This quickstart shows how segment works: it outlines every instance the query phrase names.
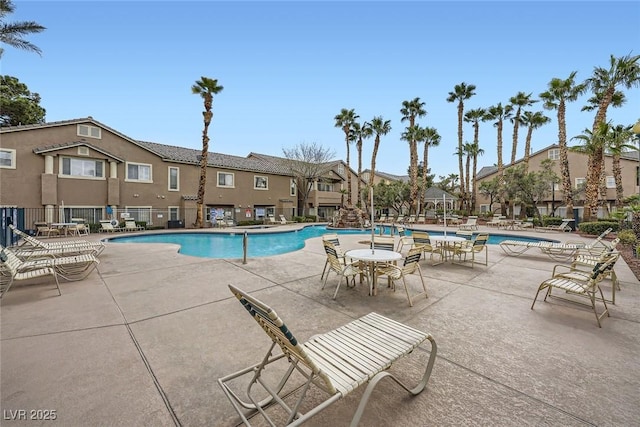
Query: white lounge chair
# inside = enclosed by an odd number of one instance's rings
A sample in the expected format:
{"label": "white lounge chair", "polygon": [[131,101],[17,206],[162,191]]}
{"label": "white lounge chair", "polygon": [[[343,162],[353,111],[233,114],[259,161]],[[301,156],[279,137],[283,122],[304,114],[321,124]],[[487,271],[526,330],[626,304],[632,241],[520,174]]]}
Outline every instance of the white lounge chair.
{"label": "white lounge chair", "polygon": [[13,225],[8,225],[13,233],[21,239],[19,246],[13,250],[16,255],[23,259],[28,259],[46,257],[53,257],[89,254],[99,256],[105,248],[104,242],[93,242],[85,240],[75,240],[56,242],[43,242],[38,239],[27,234],[18,229]]}
{"label": "white lounge chair", "polygon": [[119,226],[117,221],[113,220],[101,220],[100,223],[101,227],[100,231],[109,232],[116,232],[124,230]]}
{"label": "white lounge chair", "polygon": [[551,225],[543,227],[539,227],[535,229],[537,230],[542,231],[552,231],[569,232],[573,230],[569,224],[575,219],[570,219],[564,218],[566,219],[563,219],[560,225]]}
{"label": "white lounge chair", "polygon": [[[389,377],[412,395],[417,395],[425,389],[435,363],[437,348],[435,341],[431,335],[375,313],[371,313],[327,333],[315,335],[305,342],[298,341],[290,329],[272,308],[238,288],[228,285],[231,291],[272,342],[261,362],[219,379],[219,384],[244,424],[250,426],[248,418],[258,411],[272,427],[276,424],[269,415],[268,406],[278,404],[288,415],[285,425],[298,426],[361,386],[367,385],[350,425],[357,426],[375,387],[382,378]],[[393,363],[412,353],[418,355],[423,353],[415,350],[426,341],[430,342],[431,350],[422,378],[416,386],[411,388],[396,378],[391,369]],[[281,380],[271,384],[270,375],[262,375],[266,368],[277,362],[288,367]],[[235,379],[243,377],[247,379],[242,388],[246,393],[246,397],[240,397],[240,391],[233,389]],[[283,400],[285,395],[291,397],[292,389],[297,396],[293,405],[289,406]],[[291,375],[295,370],[307,380],[298,385],[288,384],[301,376]],[[317,387],[321,393],[313,392],[313,399],[304,399],[312,386]],[[279,346],[283,353],[274,355],[274,349]],[[243,326],[237,325],[236,333],[241,333]],[[305,413],[300,412],[305,406],[311,408]],[[254,388],[258,394],[263,397],[254,396]],[[245,349],[246,353],[256,349]],[[317,403],[313,406],[307,406],[313,402]]]}
{"label": "white lounge chair", "polygon": [[59,297],[61,294],[56,271],[50,263],[44,265],[42,264],[38,267],[30,266],[25,266],[25,262],[21,260],[14,254],[6,248],[0,248],[0,298],[2,298],[9,290],[15,281],[28,280],[43,277],[52,276],[55,282]]}
{"label": "white lounge chair", "polygon": [[280,214],[279,216],[280,220],[280,224],[284,225],[289,224],[295,223],[295,221],[288,221],[284,215]]}
{"label": "white lounge chair", "polygon": [[469,216],[466,223],[462,224],[459,225],[459,229],[464,230],[478,230],[477,219],[479,218],[476,216]]}

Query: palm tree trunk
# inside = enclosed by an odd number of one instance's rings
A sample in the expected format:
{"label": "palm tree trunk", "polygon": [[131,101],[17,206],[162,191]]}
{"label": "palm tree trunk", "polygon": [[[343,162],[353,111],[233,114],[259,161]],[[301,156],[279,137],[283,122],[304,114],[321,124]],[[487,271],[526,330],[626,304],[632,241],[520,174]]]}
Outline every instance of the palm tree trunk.
{"label": "palm tree trunk", "polygon": [[208,131],[212,118],[213,114],[211,111],[211,104],[209,103],[209,108],[206,110],[207,103],[205,100],[205,107],[206,111],[203,113],[204,119],[204,124],[202,142],[202,149],[200,163],[200,173],[197,197],[197,207],[195,228],[204,228],[204,197],[206,185],[206,179],[208,159],[208,148],[209,142]]}
{"label": "palm tree trunk", "polygon": [[463,126],[464,105],[461,100],[458,104],[458,158],[460,178],[460,191],[461,199],[463,203],[466,198],[465,191],[465,183],[463,165]]}
{"label": "palm tree trunk", "polygon": [[573,199],[572,186],[568,159],[568,155],[566,133],[566,122],[565,117],[566,110],[564,101],[560,101],[558,108],[557,115],[559,126],[558,140],[560,155],[560,169],[562,181],[563,197],[567,212],[565,216],[570,217],[573,213]]}
{"label": "palm tree trunk", "polygon": [[374,148],[373,146],[371,165],[371,171],[369,179],[369,186],[372,187],[374,186],[375,169],[376,163],[376,159],[380,141],[380,136],[376,135],[374,143]]}
{"label": "palm tree trunk", "polygon": [[613,163],[612,167],[616,188],[616,196],[615,205],[617,210],[621,210],[623,208],[623,204],[624,192],[622,182],[622,174],[620,160],[620,155],[617,154],[613,156]]}
{"label": "palm tree trunk", "polygon": [[362,199],[361,184],[362,162],[362,138],[359,138],[357,145],[358,155],[358,161],[357,184],[357,194],[358,192],[357,201],[358,199],[357,205],[360,209],[363,205]]}
{"label": "palm tree trunk", "polygon": [[350,207],[352,206],[351,179],[350,168],[350,156],[349,137],[348,132],[344,132],[346,133],[346,162],[347,166],[346,170],[347,178],[347,206]]}

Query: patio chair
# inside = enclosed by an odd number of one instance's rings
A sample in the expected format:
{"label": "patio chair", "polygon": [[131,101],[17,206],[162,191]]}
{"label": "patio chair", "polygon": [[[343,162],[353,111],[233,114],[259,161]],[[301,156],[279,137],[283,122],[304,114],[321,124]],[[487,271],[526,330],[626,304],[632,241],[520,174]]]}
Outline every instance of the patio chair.
{"label": "patio chair", "polygon": [[[337,257],[344,265],[345,261],[345,256],[343,251],[340,245],[339,239],[337,233],[331,233],[327,234],[323,234],[322,239],[323,243],[326,241],[332,243],[334,247]],[[323,280],[328,266],[329,266],[329,256],[327,253],[327,258],[324,266],[322,274],[320,279]],[[326,246],[322,246],[325,247],[325,254],[326,252]]]}
{"label": "patio chair", "polygon": [[388,236],[384,236],[374,235],[372,244],[374,249],[388,250],[392,251],[394,250],[395,240],[393,237]]}
{"label": "patio chair", "polygon": [[[591,268],[595,267],[602,257],[611,254],[616,254],[615,248],[621,239],[616,238],[608,245],[602,248],[599,253],[595,248],[588,248],[580,249],[575,253],[571,262],[571,267],[575,269],[579,267],[586,267]],[[621,290],[620,284],[613,266],[603,273],[603,279],[610,277],[612,284],[612,299],[606,301],[615,304],[615,300],[616,290]]]}
{"label": "patio chair", "polygon": [[124,230],[117,224],[119,223],[115,220],[100,220],[101,232],[118,232]]}
{"label": "patio chair", "polygon": [[[286,324],[271,307],[230,284],[231,291],[272,342],[261,362],[257,364],[220,378],[218,383],[245,425],[250,426],[248,418],[259,412],[272,427],[276,425],[267,412],[268,406],[278,404],[288,415],[285,425],[299,426],[361,386],[366,386],[351,422],[351,426],[357,426],[375,387],[383,378],[388,377],[413,396],[417,395],[424,390],[429,380],[437,354],[437,345],[432,336],[373,312],[325,334],[315,335],[305,342],[299,342]],[[412,389],[399,380],[390,369],[396,361],[412,353],[417,355],[425,353],[415,350],[428,340],[431,344],[430,353],[421,381]],[[279,383],[270,384],[269,375],[263,375],[264,371],[278,361],[288,367]],[[234,380],[247,377],[246,397],[239,396],[239,392],[232,389]],[[295,370],[306,380],[301,384],[290,384],[297,376],[291,376]],[[295,398],[292,407],[285,403],[284,398]],[[283,352],[273,356],[277,345]],[[260,399],[253,393],[257,387],[261,395]],[[301,414],[301,408],[307,406],[311,409]],[[306,398],[313,385],[312,399]]]}
{"label": "patio chair", "polygon": [[488,266],[488,253],[487,244],[489,237],[489,233],[479,233],[471,240],[465,241],[460,245],[454,247],[453,255],[458,258],[459,263],[464,263],[469,261],[467,256],[470,256],[471,268],[473,268],[476,261],[475,258],[476,254],[485,253],[485,258],[484,265]]}
{"label": "patio chair", "polygon": [[343,256],[342,260],[339,258],[335,247],[330,241],[324,241],[323,243],[327,256],[327,260],[329,268],[324,278],[323,285],[321,289],[325,288],[329,274],[332,270],[334,272],[339,276],[339,280],[332,298],[336,299],[343,278],[345,278],[348,286],[350,277],[352,281],[352,286],[355,286],[355,277],[359,275],[362,277],[368,277],[367,273],[362,265],[359,261],[351,262],[346,262]]}
{"label": "patio chair", "polygon": [[387,216],[386,214],[382,214],[378,220],[377,222],[380,223],[386,223],[387,221]]}
{"label": "patio chair", "polygon": [[462,224],[459,225],[459,229],[464,230],[478,230],[477,219],[479,218],[476,216],[469,216],[466,223]]}
{"label": "patio chair", "polygon": [[570,232],[572,231],[571,227],[569,223],[575,220],[571,219],[564,218],[566,219],[563,219],[560,225],[552,225],[541,227],[537,227],[536,230],[543,231],[551,231]]}
{"label": "patio chair", "polygon": [[488,221],[486,225],[490,227],[499,227],[504,219],[506,219],[506,216],[503,216],[499,214],[494,214],[492,219],[489,221]]}
{"label": "patio chair", "polygon": [[415,224],[416,222],[416,215],[412,214],[410,214],[406,222],[408,224]]}
{"label": "patio chair", "polygon": [[[557,288],[563,291],[567,294],[585,296],[589,299],[591,307],[595,315],[598,326],[601,327],[601,320],[605,315],[609,317],[609,312],[605,298],[599,285],[606,271],[612,269],[619,255],[616,253],[603,256],[591,271],[578,270],[566,265],[556,265],[553,270],[551,278],[544,281],[539,286],[531,307],[532,311],[540,291],[546,289],[544,301],[549,297],[567,300],[576,303],[581,303],[573,299],[563,297],[556,295],[552,295],[552,289]],[[596,300],[601,301],[605,307],[602,313],[598,314],[595,304]],[[560,272],[561,268],[569,270],[565,272]]]}
{"label": "patio chair", "polygon": [[52,235],[56,236],[60,236],[60,231],[58,228],[49,226],[47,223],[43,222],[34,222],[34,226],[36,229],[36,236],[49,237],[53,236]]}
{"label": "patio chair", "polygon": [[280,222],[280,224],[284,225],[289,224],[295,223],[295,221],[288,221],[284,215],[280,214],[279,216]]}
{"label": "patio chair", "polygon": [[570,258],[580,249],[585,247],[585,243],[580,241],[569,241],[562,243],[547,241],[534,241],[514,240],[509,239],[502,241],[499,245],[508,256],[517,256],[521,255],[532,248],[538,249],[543,253],[555,260],[564,261]]}
{"label": "patio chair", "polygon": [[125,225],[123,231],[140,231],[144,230],[144,227],[140,226],[137,225],[135,220],[133,219],[128,219],[126,220],[125,221]]}
{"label": "patio chair", "polygon": [[12,232],[22,240],[21,245],[13,251],[20,257],[24,259],[43,257],[70,256],[71,255],[92,254],[96,257],[100,255],[105,248],[104,242],[92,242],[85,240],[76,240],[56,242],[43,242],[38,239],[27,234],[18,229],[13,225],[8,225]]}
{"label": "patio chair", "polygon": [[441,248],[431,244],[429,233],[428,232],[420,231],[413,231],[412,234],[413,244],[412,248],[421,248],[426,258],[426,253],[429,253],[430,260],[433,265],[433,258],[434,254],[438,254],[440,256],[440,260],[442,261],[443,255]]}
{"label": "patio chair", "polygon": [[417,272],[424,291],[412,296],[417,297],[423,295],[428,299],[427,291],[423,276],[419,265],[419,261],[423,252],[422,247],[417,247],[409,250],[409,252],[405,258],[402,266],[400,266],[390,263],[379,264],[376,268],[376,274],[379,276],[387,276],[393,289],[395,290],[395,282],[400,279],[402,280],[409,303],[410,306],[413,306],[412,297],[410,294],[406,281],[406,277]]}
{"label": "patio chair", "polygon": [[424,224],[426,223],[426,219],[425,214],[419,214],[417,218],[416,224]]}
{"label": "patio chair", "polygon": [[396,228],[397,234],[398,232],[399,240],[396,249],[397,252],[401,252],[404,246],[409,246],[413,245],[413,240],[410,236],[406,235],[406,231],[404,227],[402,226],[397,226]]}
{"label": "patio chair", "polygon": [[76,225],[71,227],[74,229],[76,235],[80,236],[81,235],[88,235],[90,232],[89,228],[85,223],[83,218],[71,218],[71,222],[75,223]]}
{"label": "patio chair", "polygon": [[15,281],[29,280],[41,277],[53,276],[59,296],[61,295],[56,269],[50,263],[42,264],[37,267],[30,265],[25,265],[25,262],[19,259],[14,253],[1,246],[0,251],[0,299],[7,293]]}
{"label": "patio chair", "polygon": [[278,224],[278,223],[273,215],[270,214],[267,216],[268,224]]}

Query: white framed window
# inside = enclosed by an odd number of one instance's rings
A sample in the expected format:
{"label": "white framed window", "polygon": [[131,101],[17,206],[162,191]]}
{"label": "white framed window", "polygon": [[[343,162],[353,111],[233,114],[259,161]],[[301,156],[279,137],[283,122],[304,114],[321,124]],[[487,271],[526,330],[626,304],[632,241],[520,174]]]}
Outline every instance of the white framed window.
{"label": "white framed window", "polygon": [[152,165],[148,164],[126,162],[126,176],[125,181],[146,182],[152,182]]}
{"label": "white framed window", "polygon": [[290,196],[296,196],[297,192],[296,182],[295,179],[290,179]]}
{"label": "white framed window", "polygon": [[89,153],[89,148],[84,146],[79,146],[78,149],[78,155],[87,156],[91,153]]}
{"label": "white framed window", "polygon": [[168,209],[169,218],[168,219],[173,221],[181,219],[179,217],[179,207],[177,206],[169,206]]}
{"label": "white framed window", "polygon": [[586,178],[575,178],[575,188],[578,188],[582,186],[586,185]]}
{"label": "white framed window", "polygon": [[481,213],[485,213],[490,211],[490,205],[486,204],[481,204],[480,207],[480,211]]}
{"label": "white framed window", "polygon": [[179,168],[177,167],[168,167],[168,191],[179,191],[180,186],[179,185]]}
{"label": "white framed window", "polygon": [[559,183],[553,183],[553,190],[556,191],[560,191],[561,189],[561,184]]}
{"label": "white framed window", "polygon": [[217,186],[220,187],[228,187],[232,188],[235,186],[234,183],[234,174],[232,173],[218,172],[217,175]]}
{"label": "white framed window", "polygon": [[343,176],[344,176],[344,170],[345,172],[344,164],[340,163],[338,166],[338,173]]}
{"label": "white framed window", "polygon": [[551,160],[559,160],[560,158],[560,149],[558,148],[548,149],[548,158]]}
{"label": "white framed window", "polygon": [[104,166],[104,161],[100,160],[84,159],[69,157],[60,157],[59,174],[60,177],[66,177],[94,179],[104,179],[105,175],[104,174],[105,167]]}
{"label": "white framed window", "polygon": [[333,183],[318,181],[317,184],[317,190],[320,191],[326,192],[330,192],[334,191]]}
{"label": "white framed window", "polygon": [[138,221],[146,222],[148,224],[153,224],[152,210],[152,206],[141,206],[137,207],[125,206],[125,212],[129,213],[129,218]]}
{"label": "white framed window", "polygon": [[263,190],[268,190],[268,177],[262,176],[254,176],[254,189]]}
{"label": "white framed window", "polygon": [[616,188],[616,185],[614,176],[607,176],[606,179],[606,188]]}
{"label": "white framed window", "polygon": [[16,169],[16,149],[8,149],[2,148],[0,151],[0,168]]}
{"label": "white framed window", "polygon": [[101,139],[101,130],[99,127],[87,125],[85,124],[79,124],[77,127],[77,135],[80,136],[88,137],[90,138]]}

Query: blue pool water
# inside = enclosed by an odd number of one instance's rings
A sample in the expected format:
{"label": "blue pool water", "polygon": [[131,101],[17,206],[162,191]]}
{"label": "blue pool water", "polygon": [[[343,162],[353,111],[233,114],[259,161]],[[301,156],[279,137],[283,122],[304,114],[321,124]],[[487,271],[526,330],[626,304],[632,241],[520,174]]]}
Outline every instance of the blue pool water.
{"label": "blue pool water", "polygon": [[[196,233],[182,232],[178,233],[148,234],[110,238],[108,242],[123,243],[171,243],[180,245],[180,253],[193,256],[212,258],[243,258],[243,232],[217,233]],[[300,230],[287,232],[272,232],[248,234],[248,257],[262,257],[292,252],[303,248],[306,239],[322,236],[327,233],[370,235],[370,230],[365,231],[357,230],[339,230],[333,229],[327,230],[326,226],[307,226]],[[504,239],[529,241],[545,240],[504,235],[490,235],[488,244],[498,244]],[[442,235],[443,232],[429,231],[429,235]],[[382,231],[389,235],[389,228]],[[456,232],[449,232],[452,236]],[[408,229],[407,234],[412,234]]]}

